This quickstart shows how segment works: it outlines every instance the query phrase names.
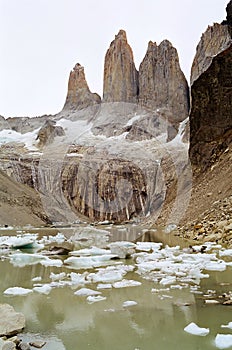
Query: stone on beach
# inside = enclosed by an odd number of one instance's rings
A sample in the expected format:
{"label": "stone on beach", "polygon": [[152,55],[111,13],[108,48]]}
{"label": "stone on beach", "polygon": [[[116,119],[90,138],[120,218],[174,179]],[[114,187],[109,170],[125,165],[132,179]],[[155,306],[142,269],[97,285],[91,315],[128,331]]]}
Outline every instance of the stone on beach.
{"label": "stone on beach", "polygon": [[25,318],[23,314],[21,313],[16,312],[13,307],[7,304],[0,304],[0,336],[12,336],[22,331],[25,326]]}

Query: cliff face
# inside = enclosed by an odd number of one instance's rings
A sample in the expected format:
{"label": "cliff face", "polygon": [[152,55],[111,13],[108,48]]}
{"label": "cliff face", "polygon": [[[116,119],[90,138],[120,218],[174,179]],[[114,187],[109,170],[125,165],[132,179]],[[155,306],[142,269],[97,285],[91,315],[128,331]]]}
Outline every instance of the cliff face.
{"label": "cliff face", "polygon": [[232,3],[231,0],[227,7],[228,14],[226,22],[209,27],[203,35],[197,49],[196,55],[193,63],[191,77],[191,95],[190,132],[190,158],[193,165],[203,169],[207,167],[217,159],[218,155],[225,150],[232,141],[232,50],[231,27],[231,7]]}
{"label": "cliff face", "polygon": [[103,101],[106,102],[129,102],[133,103],[137,102],[138,94],[138,73],[135,67],[132,50],[127,41],[126,32],[121,29],[113,42],[110,45],[105,57],[104,74]]}
{"label": "cliff face", "polygon": [[164,108],[168,110],[168,120],[172,123],[183,121],[188,116],[189,106],[189,91],[188,84],[184,75],[180,68],[178,54],[176,50],[168,40],[164,40],[158,47],[156,43],[149,42],[147,51],[139,69],[139,101],[141,105],[148,107],[153,110]]}
{"label": "cliff face", "polygon": [[83,68],[78,62],[70,74],[68,85],[68,91],[65,104],[63,109],[76,110],[85,108],[94,104],[98,104],[102,101],[101,100],[100,96],[95,93],[91,93],[91,92],[86,81],[84,70],[84,66]]}

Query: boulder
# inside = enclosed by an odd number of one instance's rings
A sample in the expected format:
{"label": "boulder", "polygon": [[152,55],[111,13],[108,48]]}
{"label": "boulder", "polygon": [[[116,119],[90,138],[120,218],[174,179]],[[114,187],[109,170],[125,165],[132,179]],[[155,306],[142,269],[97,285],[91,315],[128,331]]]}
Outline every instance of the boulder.
{"label": "boulder", "polygon": [[13,307],[7,304],[0,304],[0,336],[12,336],[22,331],[25,326],[25,318],[23,314],[21,313],[16,312]]}
{"label": "boulder", "polygon": [[133,103],[137,102],[138,96],[138,73],[135,67],[132,50],[127,41],[126,31],[120,30],[111,43],[105,57],[104,72],[103,102],[126,102]]}

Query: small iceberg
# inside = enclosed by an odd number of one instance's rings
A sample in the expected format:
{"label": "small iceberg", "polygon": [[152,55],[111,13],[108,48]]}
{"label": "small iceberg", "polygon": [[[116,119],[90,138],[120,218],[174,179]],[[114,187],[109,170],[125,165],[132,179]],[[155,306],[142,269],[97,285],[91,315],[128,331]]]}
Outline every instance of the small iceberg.
{"label": "small iceberg", "polygon": [[19,287],[11,287],[7,289],[3,292],[4,295],[11,296],[24,296],[32,293],[33,291],[33,290],[25,288]]}
{"label": "small iceberg", "polygon": [[217,334],[217,335],[215,339],[215,344],[217,348],[222,349],[227,349],[232,347],[232,335],[230,334]]}
{"label": "small iceberg", "polygon": [[209,334],[209,329],[207,328],[202,328],[197,325],[196,324],[192,322],[193,323],[191,323],[184,328],[184,331],[191,334],[199,336],[205,336]]}

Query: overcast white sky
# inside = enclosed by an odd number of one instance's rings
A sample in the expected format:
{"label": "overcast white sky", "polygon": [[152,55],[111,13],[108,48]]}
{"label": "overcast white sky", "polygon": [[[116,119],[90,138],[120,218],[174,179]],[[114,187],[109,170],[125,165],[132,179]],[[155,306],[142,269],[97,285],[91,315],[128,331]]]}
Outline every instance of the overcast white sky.
{"label": "overcast white sky", "polygon": [[182,69],[189,81],[190,70],[197,44],[202,34],[208,26],[216,22],[221,22],[226,16],[225,7],[230,0],[93,0],[0,0],[0,115],[9,116],[33,116],[58,112],[62,109],[66,96],[69,73],[77,62],[81,63],[85,68],[86,78],[92,92],[102,93],[104,56],[111,41],[120,29],[126,29],[128,41],[132,48],[137,68],[144,57],[149,39],[158,43],[165,39],[169,39],[177,49],[179,54]]}

